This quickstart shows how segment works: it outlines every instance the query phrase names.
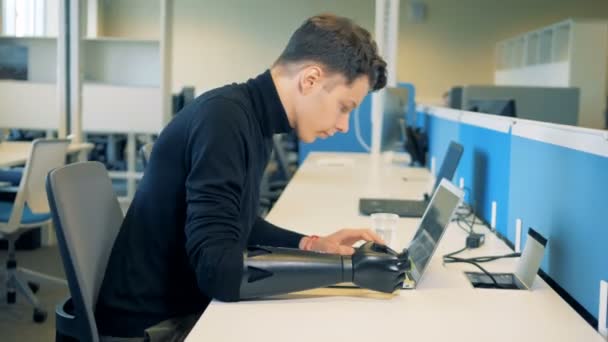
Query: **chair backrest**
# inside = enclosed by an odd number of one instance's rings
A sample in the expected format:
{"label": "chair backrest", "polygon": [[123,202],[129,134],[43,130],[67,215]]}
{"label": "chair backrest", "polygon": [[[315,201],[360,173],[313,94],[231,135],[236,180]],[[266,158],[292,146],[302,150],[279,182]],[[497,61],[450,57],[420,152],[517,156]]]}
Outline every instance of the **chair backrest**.
{"label": "chair backrest", "polygon": [[287,155],[283,141],[283,135],[277,134],[273,136],[273,143],[274,151],[276,155],[278,165],[286,181],[289,181],[293,175],[293,173],[290,168],[289,163],[289,159]]}
{"label": "chair backrest", "polygon": [[49,171],[65,164],[69,140],[61,139],[38,139],[33,141],[30,151],[29,157],[26,163],[15,200],[8,226],[10,230],[15,230],[19,227],[25,204],[27,204],[33,213],[49,213],[49,207],[45,187],[45,178]]}
{"label": "chair backrest", "polygon": [[151,143],[147,143],[141,147],[141,153],[142,154],[144,167],[146,167],[150,159],[154,143],[150,142]]}
{"label": "chair backrest", "polygon": [[50,172],[47,178],[47,193],[62,258],[74,307],[75,318],[80,329],[80,340],[98,341],[98,333],[94,315],[94,309],[113,245],[123,220],[123,213],[113,189],[108,173],[103,164],[96,162],[82,162],[68,165]]}

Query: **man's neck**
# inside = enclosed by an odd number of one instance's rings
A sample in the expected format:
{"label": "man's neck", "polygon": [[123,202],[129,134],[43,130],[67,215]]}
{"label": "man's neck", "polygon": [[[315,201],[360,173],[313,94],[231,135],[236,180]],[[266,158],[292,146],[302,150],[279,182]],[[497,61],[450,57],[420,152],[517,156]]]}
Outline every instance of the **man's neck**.
{"label": "man's neck", "polygon": [[270,70],[271,76],[281,102],[286,113],[291,128],[295,128],[296,122],[294,106],[291,100],[290,92],[292,91],[291,86],[291,80],[287,78],[285,74],[280,71],[280,67],[274,66]]}

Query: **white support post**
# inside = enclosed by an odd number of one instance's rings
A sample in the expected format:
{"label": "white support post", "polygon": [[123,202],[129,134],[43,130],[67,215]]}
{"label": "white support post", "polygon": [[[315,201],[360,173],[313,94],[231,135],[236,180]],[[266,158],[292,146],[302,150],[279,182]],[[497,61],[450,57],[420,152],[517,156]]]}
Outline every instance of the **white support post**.
{"label": "white support post", "polygon": [[522,220],[518,218],[516,220],[515,243],[514,244],[516,254],[521,252],[521,246],[522,226]]}
{"label": "white support post", "polygon": [[63,139],[67,137],[67,92],[69,91],[67,85],[67,41],[68,37],[67,26],[67,18],[68,0],[60,0],[58,4],[58,26],[57,49],[57,54],[56,83],[57,89],[56,93],[57,99],[57,108],[59,116],[58,129],[58,138]]}
{"label": "white support post", "polygon": [[82,143],[82,57],[81,41],[83,30],[83,19],[82,3],[78,0],[69,0],[70,26],[69,31],[70,77],[70,134],[74,143]]}
{"label": "white support post", "polygon": [[163,112],[163,126],[167,124],[172,116],[172,71],[172,59],[171,55],[172,47],[172,16],[173,0],[161,0],[160,27],[160,57],[161,73],[160,77],[161,99],[161,104]]}
{"label": "white support post", "polygon": [[136,189],[136,156],[137,158],[136,149],[136,138],[134,133],[129,133],[127,141],[127,196],[130,200],[134,197]]}
{"label": "white support post", "polygon": [[97,38],[99,34],[99,0],[88,0],[87,5],[86,36],[88,38]]}
{"label": "white support post", "polygon": [[598,330],[601,335],[608,341],[608,327],[607,323],[608,299],[608,282],[603,279],[600,283],[600,293],[598,323]]}
{"label": "white support post", "polygon": [[[397,83],[396,69],[397,63],[398,32],[399,10],[399,0],[376,0],[375,13],[375,38],[380,55],[384,58],[387,63],[387,86],[394,87]],[[377,92],[372,95],[371,116],[372,138],[371,153],[375,156],[379,156],[381,148],[383,105],[382,92]]]}

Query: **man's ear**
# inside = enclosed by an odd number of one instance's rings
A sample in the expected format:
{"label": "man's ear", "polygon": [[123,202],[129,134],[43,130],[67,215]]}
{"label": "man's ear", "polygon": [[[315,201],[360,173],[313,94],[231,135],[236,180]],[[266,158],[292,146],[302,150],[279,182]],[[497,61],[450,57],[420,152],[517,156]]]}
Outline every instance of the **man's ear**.
{"label": "man's ear", "polygon": [[323,76],[323,70],[317,65],[310,65],[303,69],[300,73],[299,82],[298,86],[300,90],[303,95],[307,95],[314,91],[316,87],[320,86],[320,82]]}

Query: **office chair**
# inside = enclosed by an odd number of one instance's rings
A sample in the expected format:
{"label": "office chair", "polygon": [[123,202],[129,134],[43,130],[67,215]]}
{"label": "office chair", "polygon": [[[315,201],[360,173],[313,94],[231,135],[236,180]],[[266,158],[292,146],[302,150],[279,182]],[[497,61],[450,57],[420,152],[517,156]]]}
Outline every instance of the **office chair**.
{"label": "office chair", "polygon": [[152,142],[150,142],[145,144],[141,147],[140,152],[141,155],[143,160],[143,164],[144,168],[146,167],[149,161],[152,151],[154,143]]}
{"label": "office chair", "polygon": [[7,293],[7,303],[12,304],[16,303],[16,295],[18,290],[34,307],[33,320],[38,323],[44,322],[47,314],[42,308],[34,293],[38,290],[39,286],[37,282],[42,281],[65,285],[65,280],[22,268],[17,266],[15,243],[21,235],[30,230],[51,223],[51,218],[44,185],[45,176],[52,169],[65,164],[67,148],[69,144],[69,140],[54,140],[38,139],[33,142],[27,162],[14,201],[10,202],[0,201],[0,237],[8,240],[8,259],[6,263],[7,277],[6,283]]}
{"label": "office chair", "polygon": [[22,168],[10,168],[8,169],[0,169],[0,201],[10,202],[14,201],[18,188],[20,182],[23,174]]}
{"label": "office chair", "polygon": [[274,203],[280,196],[292,177],[294,173],[292,164],[289,160],[288,153],[283,139],[284,135],[273,135],[273,150],[271,158],[275,162],[279,176],[279,180],[270,179],[274,175],[270,172],[265,172],[265,173],[262,179],[261,188],[261,198],[266,203]]}
{"label": "office chair", "polygon": [[123,213],[113,189],[108,173],[104,165],[98,162],[83,162],[73,164],[51,171],[47,178],[46,188],[63,264],[65,269],[71,297],[56,306],[56,332],[57,340],[76,339],[82,341],[99,341],[99,337],[94,312],[100,287],[105,273],[111,250],[123,220]]}
{"label": "office chair", "polygon": [[23,175],[23,170],[21,169],[0,169],[0,182],[5,183],[7,183],[7,186],[18,186],[20,182]]}

